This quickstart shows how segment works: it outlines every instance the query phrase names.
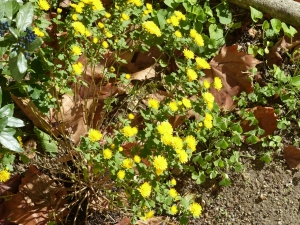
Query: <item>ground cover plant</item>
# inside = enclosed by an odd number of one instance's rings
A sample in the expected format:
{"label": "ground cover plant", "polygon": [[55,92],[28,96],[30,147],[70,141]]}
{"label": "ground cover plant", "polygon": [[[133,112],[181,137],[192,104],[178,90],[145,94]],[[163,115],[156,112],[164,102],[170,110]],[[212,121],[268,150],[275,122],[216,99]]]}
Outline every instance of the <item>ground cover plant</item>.
{"label": "ground cover plant", "polygon": [[[297,46],[299,42],[296,29],[277,19],[264,19],[263,14],[253,7],[249,9],[252,19],[249,34],[257,39],[246,47],[236,44],[230,45],[226,42],[230,34],[243,29],[241,22],[234,18],[227,1],[204,1],[182,0],[148,1],[135,0],[113,1],[88,0],[53,2],[45,0],[34,1],[0,0],[0,38],[1,76],[0,103],[0,135],[1,153],[0,170],[1,220],[19,224],[30,221],[34,224],[86,224],[91,214],[118,211],[129,217],[132,224],[150,221],[157,216],[172,218],[179,224],[188,224],[201,216],[203,209],[200,200],[201,193],[190,193],[184,185],[184,177],[190,178],[194,185],[200,185],[209,180],[217,180],[220,186],[231,186],[230,173],[244,171],[245,167],[240,158],[245,157],[239,150],[243,143],[249,145],[260,144],[264,149],[257,157],[269,164],[273,154],[282,150],[282,137],[273,131],[287,132],[292,120],[297,120],[298,98],[300,83]],[[293,169],[299,167],[299,161],[293,159],[299,152],[297,140],[285,149],[286,160]],[[282,57],[289,58],[290,68],[280,64]],[[15,104],[23,114],[23,118],[13,114]],[[20,165],[27,171],[22,176],[15,175]]]}

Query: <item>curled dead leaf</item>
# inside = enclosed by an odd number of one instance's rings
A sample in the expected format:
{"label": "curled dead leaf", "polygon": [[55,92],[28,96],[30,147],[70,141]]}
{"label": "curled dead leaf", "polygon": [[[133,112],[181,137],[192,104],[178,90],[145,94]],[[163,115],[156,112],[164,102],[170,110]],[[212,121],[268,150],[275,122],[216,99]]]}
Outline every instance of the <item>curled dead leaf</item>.
{"label": "curled dead leaf", "polygon": [[300,169],[300,151],[297,147],[290,145],[291,146],[286,146],[284,149],[284,157],[287,163],[291,169]]}

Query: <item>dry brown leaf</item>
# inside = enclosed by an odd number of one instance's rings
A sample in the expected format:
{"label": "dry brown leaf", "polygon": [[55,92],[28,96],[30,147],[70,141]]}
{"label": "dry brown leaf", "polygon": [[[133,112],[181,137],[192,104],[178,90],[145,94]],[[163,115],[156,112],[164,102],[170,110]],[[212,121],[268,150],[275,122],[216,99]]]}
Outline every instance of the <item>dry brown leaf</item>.
{"label": "dry brown leaf", "polygon": [[211,92],[215,97],[217,103],[220,107],[230,110],[233,106],[233,101],[232,96],[238,95],[243,91],[250,94],[253,90],[253,85],[251,80],[248,74],[248,70],[254,67],[261,62],[250,55],[243,52],[238,52],[238,45],[228,46],[223,46],[221,50],[220,54],[213,58],[209,64],[211,65],[211,69],[204,70],[205,75],[205,79],[210,79],[212,82],[215,77],[219,77],[222,81],[223,87],[219,92],[213,87],[210,88]]}
{"label": "dry brown leaf", "polygon": [[131,225],[131,221],[130,218],[126,217],[123,218],[123,219],[116,224],[114,225]]}
{"label": "dry brown leaf", "polygon": [[286,146],[284,149],[284,157],[287,163],[291,169],[300,169],[300,151],[297,147],[293,146],[289,145],[291,146]]}
{"label": "dry brown leaf", "polygon": [[154,66],[151,66],[143,70],[137,72],[131,75],[131,80],[144,80],[152,78],[156,76],[156,72],[155,71]]}

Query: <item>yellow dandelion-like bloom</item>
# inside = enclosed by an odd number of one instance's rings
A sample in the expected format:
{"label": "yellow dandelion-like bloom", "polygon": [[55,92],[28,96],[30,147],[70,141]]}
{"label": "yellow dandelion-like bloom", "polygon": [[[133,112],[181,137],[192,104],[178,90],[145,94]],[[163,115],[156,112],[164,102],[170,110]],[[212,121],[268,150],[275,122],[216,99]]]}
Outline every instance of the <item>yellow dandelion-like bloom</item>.
{"label": "yellow dandelion-like bloom", "polygon": [[112,149],[115,149],[116,145],[114,143],[110,145],[111,150]]}
{"label": "yellow dandelion-like bloom", "polygon": [[125,77],[128,81],[131,77],[131,75],[130,74],[126,74]]}
{"label": "yellow dandelion-like bloom", "polygon": [[93,38],[93,42],[94,44],[98,43],[99,39],[96,37]]}
{"label": "yellow dandelion-like bloom", "polygon": [[171,185],[174,186],[178,183],[177,182],[173,177],[171,180]]}
{"label": "yellow dandelion-like bloom", "polygon": [[101,27],[101,29],[105,27],[105,26],[102,22],[98,22],[98,24],[97,24],[100,29]]}
{"label": "yellow dandelion-like bloom", "polygon": [[121,153],[123,151],[123,147],[120,146],[118,149]]}
{"label": "yellow dandelion-like bloom", "polygon": [[184,163],[188,162],[188,154],[185,152],[187,151],[185,151],[181,149],[182,150],[177,150],[177,152],[176,152],[178,156],[180,162],[184,164]]}
{"label": "yellow dandelion-like bloom", "polygon": [[202,69],[209,69],[211,68],[209,63],[202,58],[198,57],[196,57],[196,60],[197,68]]}
{"label": "yellow dandelion-like bloom", "polygon": [[215,99],[213,95],[209,92],[204,92],[202,95],[202,96],[204,99],[206,103],[213,103]]}
{"label": "yellow dandelion-like bloom", "polygon": [[99,10],[103,10],[104,8],[102,2],[99,0],[92,0],[92,3],[93,7],[92,8],[94,11]]}
{"label": "yellow dandelion-like bloom", "polygon": [[72,20],[77,21],[78,19],[78,15],[76,14],[72,14],[71,18],[72,16]]}
{"label": "yellow dandelion-like bloom", "polygon": [[104,159],[108,159],[112,158],[112,151],[111,150],[107,148],[107,150],[106,148],[103,152]]}
{"label": "yellow dandelion-like bloom", "polygon": [[201,123],[200,121],[198,124],[198,127],[202,127],[203,125],[202,121]]}
{"label": "yellow dandelion-like bloom", "polygon": [[163,171],[167,169],[168,163],[167,165],[167,160],[165,159],[166,158],[160,155],[157,156],[155,156],[153,161],[153,165],[155,168],[156,169],[157,169],[163,172]]}
{"label": "yellow dandelion-like bloom", "polygon": [[106,37],[109,38],[111,38],[113,36],[111,32],[107,30],[104,32]]}
{"label": "yellow dandelion-like bloom", "polygon": [[18,136],[17,135],[17,139],[21,148],[23,147],[22,137]]}
{"label": "yellow dandelion-like bloom", "polygon": [[183,140],[178,136],[176,136],[172,138],[172,145],[175,150],[179,150],[183,148]]}
{"label": "yellow dandelion-like bloom", "polygon": [[102,43],[102,47],[106,49],[110,46],[109,45],[107,41],[103,41]]}
{"label": "yellow dandelion-like bloom", "polygon": [[123,180],[125,176],[125,171],[124,170],[120,170],[119,172],[118,170],[117,177],[121,180]]}
{"label": "yellow dandelion-like bloom", "polygon": [[216,88],[219,92],[220,91],[223,85],[222,86],[222,82],[220,78],[219,77],[215,77],[214,79],[214,83],[213,83],[215,90]]}
{"label": "yellow dandelion-like bloom", "polygon": [[127,3],[130,4],[130,3],[135,5],[139,7],[143,5],[142,1],[140,0],[127,0]]}
{"label": "yellow dandelion-like bloom", "polygon": [[176,33],[174,33],[177,38],[181,38],[182,37],[182,33],[178,30],[176,31],[174,32]]}
{"label": "yellow dandelion-like bloom", "polygon": [[89,138],[91,142],[95,142],[100,140],[102,137],[102,135],[100,131],[94,129],[90,129],[89,131],[88,138]]}
{"label": "yellow dandelion-like bloom", "polygon": [[169,104],[169,106],[170,110],[174,112],[178,111],[178,107],[176,101],[171,101]]}
{"label": "yellow dandelion-like bloom", "polygon": [[159,108],[159,103],[156,99],[150,98],[148,101],[148,105],[150,108],[157,109]]}
{"label": "yellow dandelion-like bloom", "polygon": [[152,218],[154,215],[155,214],[153,210],[149,210],[151,211],[148,211],[145,215],[144,219],[146,220]]}
{"label": "yellow dandelion-like bloom", "polygon": [[186,59],[194,59],[194,54],[191,50],[185,49],[184,48],[183,53]]}
{"label": "yellow dandelion-like bloom", "polygon": [[170,18],[170,21],[172,25],[176,27],[177,26],[179,26],[179,22],[180,22],[178,18],[174,15],[173,14]]}
{"label": "yellow dandelion-like bloom", "polygon": [[85,36],[88,37],[92,35],[91,31],[87,30],[85,32]]}
{"label": "yellow dandelion-like bloom", "polygon": [[10,172],[6,170],[2,170],[1,172],[0,170],[0,182],[7,182],[5,181],[9,180],[10,176]]}
{"label": "yellow dandelion-like bloom", "polygon": [[187,108],[191,108],[192,106],[191,101],[189,99],[185,98],[183,98],[182,101],[183,105]]}
{"label": "yellow dandelion-like bloom", "polygon": [[169,190],[169,194],[172,198],[176,198],[178,195],[177,191],[175,190],[177,189],[172,188]]}
{"label": "yellow dandelion-like bloom", "polygon": [[115,72],[115,68],[112,66],[109,68],[110,72]]}
{"label": "yellow dandelion-like bloom", "polygon": [[33,31],[36,35],[40,37],[44,37],[45,36],[44,32],[43,32],[37,27],[36,26],[33,30]]}
{"label": "yellow dandelion-like bloom", "polygon": [[73,72],[74,74],[79,75],[81,74],[83,69],[83,65],[79,62],[77,64],[73,64],[72,66]]}
{"label": "yellow dandelion-like bloom", "polygon": [[188,68],[190,69],[187,69],[187,74],[189,83],[190,82],[196,80],[198,76],[196,72],[192,69]]}
{"label": "yellow dandelion-like bloom", "polygon": [[210,88],[210,82],[209,81],[205,79],[203,82],[203,86],[207,89]]}
{"label": "yellow dandelion-like bloom", "polygon": [[57,8],[57,12],[59,15],[62,11],[62,9],[61,8]]}
{"label": "yellow dandelion-like bloom", "polygon": [[203,38],[201,34],[196,34],[195,39],[194,40],[196,44],[200,47],[204,46],[204,42]]}
{"label": "yellow dandelion-like bloom", "polygon": [[128,113],[128,119],[133,120],[135,118],[134,114],[130,113],[129,115]]}
{"label": "yellow dandelion-like bloom", "polygon": [[82,54],[82,49],[78,46],[73,46],[72,49],[72,51],[74,55],[78,55],[78,56]]}
{"label": "yellow dandelion-like bloom", "polygon": [[134,160],[135,163],[140,163],[141,161],[141,160],[140,156],[136,155],[135,155],[133,160]]}
{"label": "yellow dandelion-like bloom", "polygon": [[178,11],[174,11],[174,15],[180,19],[182,19],[183,15],[182,12]]}
{"label": "yellow dandelion-like bloom", "polygon": [[172,141],[173,137],[171,134],[165,134],[161,136],[161,139],[162,143],[168,146],[171,146],[172,145]]}
{"label": "yellow dandelion-like bloom", "polygon": [[142,26],[145,30],[151,34],[155,34],[158,37],[160,37],[162,34],[158,26],[152,21],[147,21],[143,23]]}
{"label": "yellow dandelion-like bloom", "polygon": [[127,13],[122,13],[121,16],[124,21],[125,19],[125,21],[130,19],[129,15],[125,14]]}
{"label": "yellow dandelion-like bloom", "polygon": [[211,129],[213,126],[212,121],[208,120],[204,120],[204,125],[207,129]]}
{"label": "yellow dandelion-like bloom", "polygon": [[172,205],[170,209],[170,210],[173,215],[177,214],[178,210],[176,205]]}
{"label": "yellow dandelion-like bloom", "polygon": [[167,121],[165,121],[163,122],[157,126],[157,128],[158,132],[162,135],[166,135],[167,134],[172,135],[173,131],[172,125]]}
{"label": "yellow dandelion-like bloom", "polygon": [[49,3],[45,0],[39,0],[38,3],[39,6],[41,10],[45,10],[46,11],[50,9],[50,7]]}
{"label": "yellow dandelion-like bloom", "polygon": [[106,11],[105,16],[106,18],[110,18],[111,16],[111,14],[107,12]]}
{"label": "yellow dandelion-like bloom", "polygon": [[189,207],[189,211],[192,213],[193,217],[198,217],[200,216],[202,212],[202,208],[200,204],[196,203],[192,203]]}
{"label": "yellow dandelion-like bloom", "polygon": [[131,169],[133,167],[133,163],[131,159],[127,158],[123,160],[122,165],[123,167],[127,169]]}
{"label": "yellow dandelion-like bloom", "polygon": [[190,32],[190,37],[195,38],[198,33],[197,32],[195,29],[191,29]]}
{"label": "yellow dandelion-like bloom", "polygon": [[150,196],[152,188],[150,184],[147,182],[143,183],[139,188],[139,191],[144,198],[146,198]]}
{"label": "yellow dandelion-like bloom", "polygon": [[187,145],[188,148],[191,149],[192,153],[193,152],[197,149],[196,148],[197,143],[195,137],[191,135],[188,135],[185,139],[185,141]]}
{"label": "yellow dandelion-like bloom", "polygon": [[85,35],[86,29],[85,27],[81,22],[77,21],[75,22],[73,22],[72,25],[74,29],[76,34],[80,33],[81,35]]}
{"label": "yellow dandelion-like bloom", "polygon": [[131,137],[137,134],[138,133],[138,129],[136,127],[132,127],[128,125],[129,126],[125,126],[121,131],[122,132],[124,136],[129,137]]}
{"label": "yellow dandelion-like bloom", "polygon": [[207,113],[205,115],[205,120],[209,120],[212,121],[213,120],[213,116],[211,114]]}
{"label": "yellow dandelion-like bloom", "polygon": [[148,3],[146,3],[146,8],[151,11],[153,10],[152,4]]}

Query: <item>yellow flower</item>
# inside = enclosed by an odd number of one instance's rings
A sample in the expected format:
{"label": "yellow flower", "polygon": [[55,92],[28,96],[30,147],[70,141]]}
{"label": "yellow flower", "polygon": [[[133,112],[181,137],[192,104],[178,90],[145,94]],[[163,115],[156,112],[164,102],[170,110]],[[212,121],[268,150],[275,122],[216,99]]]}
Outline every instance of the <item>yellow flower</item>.
{"label": "yellow flower", "polygon": [[171,111],[175,112],[179,109],[178,108],[176,101],[171,101],[169,104],[169,106],[171,110]]}
{"label": "yellow flower", "polygon": [[172,198],[176,198],[178,195],[177,191],[175,190],[177,189],[172,188],[169,190],[169,194]]}
{"label": "yellow flower", "polygon": [[100,131],[94,129],[90,129],[89,132],[88,136],[91,142],[95,142],[100,140],[102,137],[102,135]]}
{"label": "yellow flower", "polygon": [[163,144],[170,146],[172,145],[172,141],[173,137],[171,134],[163,134],[161,137],[161,142],[162,140]]}
{"label": "yellow flower", "polygon": [[62,11],[62,9],[61,8],[57,8],[57,12],[59,15]]}
{"label": "yellow flower", "polygon": [[10,176],[10,172],[6,170],[2,170],[1,172],[0,170],[0,182],[7,182],[5,181],[9,180]]}
{"label": "yellow flower", "polygon": [[85,31],[85,36],[87,37],[91,36],[91,32],[88,30]]}
{"label": "yellow flower", "polygon": [[113,36],[111,32],[107,30],[104,31],[106,32],[104,32],[106,37],[109,38],[111,38]]}
{"label": "yellow flower", "polygon": [[152,21],[145,21],[142,25],[142,26],[145,30],[151,34],[155,34],[158,38],[159,37],[162,35],[160,30],[158,26]]}
{"label": "yellow flower", "polygon": [[103,23],[102,22],[98,22],[98,24],[97,24],[100,29],[101,27],[101,29],[105,27]]}
{"label": "yellow flower", "polygon": [[187,108],[191,108],[192,107],[191,102],[189,99],[185,98],[183,98],[182,101],[183,105]]}
{"label": "yellow flower", "polygon": [[133,163],[131,159],[127,158],[123,160],[122,165],[123,167],[127,169],[131,169],[133,167]]}
{"label": "yellow flower", "polygon": [[158,174],[156,175],[160,175],[164,171],[166,170],[168,165],[166,160],[163,156],[159,155],[160,156],[155,156],[153,162],[153,166],[154,166],[157,171],[158,169]]}
{"label": "yellow flower", "polygon": [[170,21],[173,26],[179,26],[179,19],[174,15],[173,14],[170,18]]}
{"label": "yellow flower", "polygon": [[115,68],[112,66],[109,68],[110,72],[115,72]]}
{"label": "yellow flower", "polygon": [[188,68],[190,69],[187,69],[187,74],[189,83],[190,82],[196,80],[198,76],[196,72],[192,69]]}
{"label": "yellow flower", "polygon": [[210,92],[204,92],[202,95],[202,96],[204,99],[206,103],[213,103],[215,98],[214,97]]}
{"label": "yellow flower", "polygon": [[182,139],[178,136],[176,136],[172,138],[172,145],[175,150],[179,150],[183,148],[183,143]]}
{"label": "yellow flower", "polygon": [[104,159],[108,159],[112,158],[112,151],[109,149],[105,149],[103,152]]}
{"label": "yellow flower", "polygon": [[170,210],[173,215],[177,214],[178,210],[176,205],[172,205],[172,208],[171,206]]}
{"label": "yellow flower", "polygon": [[199,127],[202,127],[203,125],[202,121],[201,123],[200,121],[198,124]]}
{"label": "yellow flower", "polygon": [[152,11],[153,7],[152,8],[152,4],[148,3],[146,3],[146,8],[151,11]]}
{"label": "yellow flower", "polygon": [[135,118],[134,114],[130,113],[129,115],[128,113],[128,119],[133,120]]}
{"label": "yellow flower", "polygon": [[157,129],[160,134],[163,135],[167,134],[172,135],[173,131],[172,125],[167,121],[165,121],[163,122],[157,126]]}
{"label": "yellow flower", "polygon": [[121,16],[124,21],[125,19],[125,21],[130,19],[130,18],[126,13],[122,13]]}
{"label": "yellow flower", "polygon": [[209,69],[211,68],[209,63],[207,62],[203,59],[199,57],[196,57],[196,60],[197,68],[202,69]]}
{"label": "yellow flower", "polygon": [[79,75],[82,73],[83,65],[79,62],[76,64],[74,64],[72,65],[73,71],[74,74]]}
{"label": "yellow flower", "polygon": [[148,182],[146,182],[139,187],[139,191],[144,198],[146,198],[150,196],[152,188]]}
{"label": "yellow flower", "polygon": [[21,148],[23,147],[22,137],[18,136],[17,135],[17,139]]}
{"label": "yellow flower", "polygon": [[134,162],[136,163],[140,163],[141,162],[141,158],[137,155],[135,155],[134,158]]}
{"label": "yellow flower", "polygon": [[201,47],[204,46],[204,42],[203,38],[201,34],[196,34],[195,39],[194,39],[196,44]]}
{"label": "yellow flower", "polygon": [[96,37],[93,38],[93,42],[94,44],[98,43],[99,39]]}
{"label": "yellow flower", "polygon": [[210,88],[210,82],[209,81],[205,79],[203,82],[203,86],[207,89]]}
{"label": "yellow flower", "polygon": [[212,121],[213,119],[212,115],[208,113],[206,113],[205,116],[205,120],[209,120]]}
{"label": "yellow flower", "polygon": [[107,41],[103,41],[102,44],[103,48],[107,49],[109,46],[109,45]]}
{"label": "yellow flower", "polygon": [[219,91],[220,91],[223,85],[222,86],[222,82],[220,78],[219,77],[215,77],[214,79],[214,83],[212,84],[214,84],[214,88],[218,90]]}
{"label": "yellow flower", "polygon": [[154,216],[154,212],[155,211],[151,210],[146,213],[144,218],[147,220],[148,219],[152,218]]}
{"label": "yellow flower", "polygon": [[178,30],[176,31],[174,32],[176,33],[174,33],[177,38],[181,38],[182,36],[181,32]]}
{"label": "yellow flower", "polygon": [[111,144],[110,147],[111,149],[115,149],[115,144]]}
{"label": "yellow flower", "polygon": [[185,151],[181,149],[182,150],[177,150],[177,152],[176,152],[179,158],[179,161],[184,164],[184,163],[188,162],[188,155]]}
{"label": "yellow flower", "polygon": [[178,183],[176,181],[173,177],[171,180],[171,185],[174,186]]}
{"label": "yellow flower", "polygon": [[184,48],[183,53],[186,59],[194,59],[194,54],[191,50],[185,49]]}
{"label": "yellow flower", "polygon": [[190,32],[190,37],[195,38],[198,33],[197,32],[195,29],[191,29]]}
{"label": "yellow flower", "polygon": [[37,27],[36,26],[33,30],[33,31],[36,35],[40,37],[44,37],[46,35]]}
{"label": "yellow flower", "polygon": [[159,103],[156,99],[150,98],[148,101],[148,105],[150,108],[157,109],[159,108]]}
{"label": "yellow flower", "polygon": [[118,170],[117,177],[121,180],[123,180],[125,176],[125,171],[124,170],[120,170],[119,172]]}
{"label": "yellow flower", "polygon": [[213,118],[211,114],[206,113],[205,116],[204,122],[204,126],[208,129],[211,129],[213,126],[212,122]]}
{"label": "yellow flower", "polygon": [[85,27],[81,22],[77,21],[75,22],[73,22],[72,25],[75,31],[75,35],[76,34],[80,33],[81,35],[85,35],[86,29]]}
{"label": "yellow flower", "polygon": [[72,51],[74,55],[78,55],[78,56],[82,54],[82,51],[80,47],[78,46],[73,46],[72,49]]}
{"label": "yellow flower", "polygon": [[140,0],[127,0],[128,5],[130,3],[135,5],[139,7],[140,6],[142,6],[142,1]]}
{"label": "yellow flower", "polygon": [[92,0],[93,7],[91,8],[95,11],[96,10],[103,10],[104,8],[102,2],[99,0]]}
{"label": "yellow flower", "polygon": [[126,74],[125,77],[128,81],[131,77],[131,75],[130,74]]}
{"label": "yellow flower", "polygon": [[49,3],[45,0],[39,0],[38,4],[40,8],[41,9],[46,11],[50,9],[50,7]]}
{"label": "yellow flower", "polygon": [[118,149],[121,153],[123,151],[123,147],[119,147]]}
{"label": "yellow flower", "polygon": [[192,213],[193,217],[199,217],[201,215],[202,209],[201,205],[197,203],[192,203],[189,207],[190,212]]}
{"label": "yellow flower", "polygon": [[106,18],[110,18],[111,16],[111,14],[107,12],[106,11],[105,16]]}
{"label": "yellow flower", "polygon": [[185,15],[184,15],[179,11],[174,11],[175,16],[180,20],[185,20],[186,19]]}
{"label": "yellow flower", "polygon": [[193,135],[188,135],[185,139],[186,143],[188,148],[191,149],[192,153],[193,152],[197,149],[196,148],[197,143],[195,137],[191,136]]}
{"label": "yellow flower", "polygon": [[138,129],[136,127],[132,127],[128,125],[129,126],[125,126],[121,131],[124,135],[124,136],[129,137],[131,137],[137,134],[138,133]]}
{"label": "yellow flower", "polygon": [[78,15],[76,14],[72,14],[72,18],[74,21],[78,20]]}

